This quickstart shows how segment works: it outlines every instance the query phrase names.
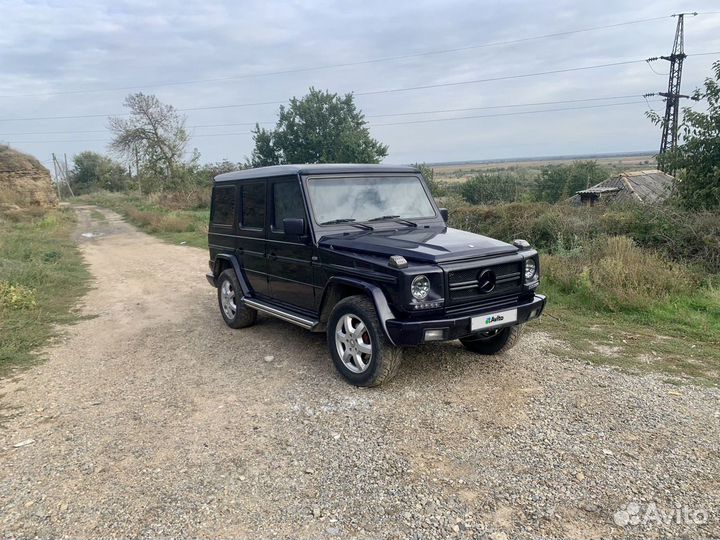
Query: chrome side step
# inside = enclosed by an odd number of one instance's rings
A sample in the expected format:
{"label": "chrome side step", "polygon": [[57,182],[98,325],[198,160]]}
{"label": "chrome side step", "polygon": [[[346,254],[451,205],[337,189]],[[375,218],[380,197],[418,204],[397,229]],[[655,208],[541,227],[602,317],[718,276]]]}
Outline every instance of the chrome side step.
{"label": "chrome side step", "polygon": [[242,301],[247,306],[262,312],[276,317],[306,329],[312,329],[318,322],[318,321],[294,314],[273,306],[268,305],[255,299],[247,298],[243,298]]}

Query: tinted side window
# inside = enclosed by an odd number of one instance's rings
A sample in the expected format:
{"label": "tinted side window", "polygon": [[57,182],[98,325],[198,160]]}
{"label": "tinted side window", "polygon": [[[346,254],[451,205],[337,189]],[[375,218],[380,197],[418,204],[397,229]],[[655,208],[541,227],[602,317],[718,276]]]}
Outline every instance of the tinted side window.
{"label": "tinted side window", "polygon": [[212,210],[212,215],[211,220],[213,224],[232,226],[234,220],[235,208],[235,186],[224,186],[222,187],[215,187],[213,191]]}
{"label": "tinted side window", "polygon": [[273,228],[282,230],[283,226],[283,219],[288,218],[305,218],[304,204],[298,181],[292,181],[273,184],[273,207],[274,211],[273,218]]}
{"label": "tinted side window", "polygon": [[265,224],[265,183],[257,183],[255,184],[249,184],[242,186],[242,213],[241,222],[243,227],[263,229]]}

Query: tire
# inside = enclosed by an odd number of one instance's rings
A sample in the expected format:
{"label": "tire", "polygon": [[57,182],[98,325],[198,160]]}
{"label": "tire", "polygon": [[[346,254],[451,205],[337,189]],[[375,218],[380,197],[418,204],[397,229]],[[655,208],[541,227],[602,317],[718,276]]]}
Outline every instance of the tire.
{"label": "tire", "polygon": [[330,355],[336,368],[345,379],[353,385],[367,387],[378,386],[391,379],[396,375],[402,359],[402,349],[393,345],[387,338],[381,326],[373,303],[366,296],[351,296],[340,301],[334,308],[329,318],[327,329],[327,338]]}
{"label": "tire", "polygon": [[489,336],[481,334],[460,338],[461,342],[465,348],[476,353],[486,355],[492,355],[506,352],[516,345],[519,341],[523,330],[524,324],[512,326],[500,329],[495,333]]}
{"label": "tire", "polygon": [[256,321],[257,315],[257,311],[246,306],[238,301],[242,298],[241,289],[233,269],[227,269],[221,273],[217,280],[217,287],[218,303],[222,317],[227,325],[232,328],[237,329],[247,327],[253,325]]}

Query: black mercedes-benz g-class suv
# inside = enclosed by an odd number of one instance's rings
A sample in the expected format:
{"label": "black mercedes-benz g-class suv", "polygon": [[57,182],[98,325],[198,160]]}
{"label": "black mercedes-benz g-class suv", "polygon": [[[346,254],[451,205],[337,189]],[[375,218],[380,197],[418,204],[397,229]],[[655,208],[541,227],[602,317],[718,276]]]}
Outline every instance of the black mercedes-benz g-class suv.
{"label": "black mercedes-benz g-class suv", "polygon": [[447,210],[437,207],[420,172],[414,167],[330,164],[326,165],[282,165],[221,174],[214,180],[208,239],[210,254],[208,281],[217,288],[220,311],[227,325],[236,329],[254,324],[258,310],[316,332],[326,332],[330,354],[338,371],[353,385],[376,386],[392,377],[399,367],[402,347],[435,341],[459,339],[468,350],[491,355],[511,348],[518,340],[524,323],[542,314],[546,298],[535,293],[539,283],[539,261],[537,252],[521,239],[510,244],[446,226]]}

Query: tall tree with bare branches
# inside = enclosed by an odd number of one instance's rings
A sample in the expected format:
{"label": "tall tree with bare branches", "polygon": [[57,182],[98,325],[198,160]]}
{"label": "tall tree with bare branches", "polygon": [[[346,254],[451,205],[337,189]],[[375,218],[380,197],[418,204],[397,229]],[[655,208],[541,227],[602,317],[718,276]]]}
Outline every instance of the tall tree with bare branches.
{"label": "tall tree with bare branches", "polygon": [[117,117],[109,117],[108,126],[114,136],[109,146],[112,151],[121,156],[134,166],[160,180],[168,180],[181,163],[189,138],[185,125],[186,119],[184,115],[180,115],[172,105],[164,104],[154,95],[148,95],[141,92],[129,95],[125,98],[124,105],[130,112],[129,118]]}

